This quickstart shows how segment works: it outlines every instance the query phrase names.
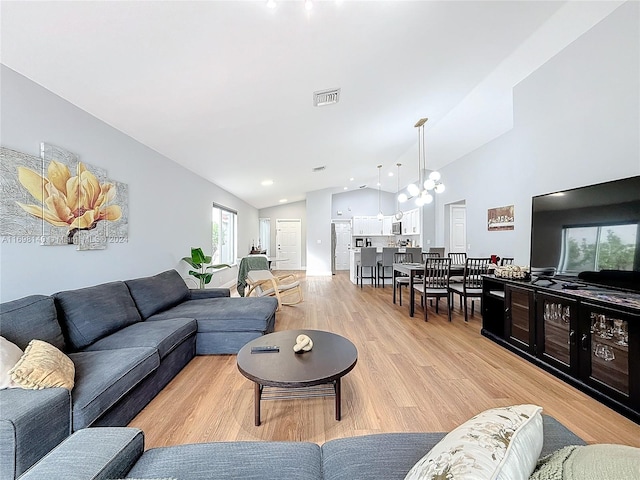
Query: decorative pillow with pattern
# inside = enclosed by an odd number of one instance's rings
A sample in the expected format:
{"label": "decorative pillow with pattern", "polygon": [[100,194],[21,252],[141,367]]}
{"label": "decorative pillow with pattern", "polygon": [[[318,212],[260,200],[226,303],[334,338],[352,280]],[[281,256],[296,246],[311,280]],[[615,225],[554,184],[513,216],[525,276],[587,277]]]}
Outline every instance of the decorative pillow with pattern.
{"label": "decorative pillow with pattern", "polygon": [[72,389],[74,385],[75,367],[72,360],[57,348],[49,343],[39,340],[32,340],[26,348],[21,358],[9,373],[13,381],[24,389],[39,389],[57,387]]}
{"label": "decorative pillow with pattern", "polygon": [[542,408],[535,405],[520,405],[490,409],[480,413],[450,432],[411,468],[404,480],[437,480],[441,479],[454,480],[526,480],[535,468],[543,443],[543,433]]}

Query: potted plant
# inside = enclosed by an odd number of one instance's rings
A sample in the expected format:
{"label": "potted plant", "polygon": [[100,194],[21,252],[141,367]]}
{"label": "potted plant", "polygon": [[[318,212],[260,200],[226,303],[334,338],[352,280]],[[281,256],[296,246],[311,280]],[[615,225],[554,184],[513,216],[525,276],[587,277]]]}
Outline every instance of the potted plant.
{"label": "potted plant", "polygon": [[201,248],[197,248],[191,247],[191,257],[183,257],[182,260],[189,264],[194,270],[189,270],[188,273],[198,279],[200,289],[204,289],[207,284],[211,281],[213,274],[208,270],[214,270],[230,266],[226,264],[219,264],[211,265],[212,256],[205,256]]}

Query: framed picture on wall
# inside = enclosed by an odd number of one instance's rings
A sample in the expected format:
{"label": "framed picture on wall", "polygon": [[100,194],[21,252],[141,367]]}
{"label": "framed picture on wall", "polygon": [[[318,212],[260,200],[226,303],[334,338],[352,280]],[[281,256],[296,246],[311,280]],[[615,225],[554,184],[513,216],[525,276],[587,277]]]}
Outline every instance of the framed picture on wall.
{"label": "framed picture on wall", "polygon": [[514,205],[507,206],[488,209],[488,230],[491,231],[514,230]]}

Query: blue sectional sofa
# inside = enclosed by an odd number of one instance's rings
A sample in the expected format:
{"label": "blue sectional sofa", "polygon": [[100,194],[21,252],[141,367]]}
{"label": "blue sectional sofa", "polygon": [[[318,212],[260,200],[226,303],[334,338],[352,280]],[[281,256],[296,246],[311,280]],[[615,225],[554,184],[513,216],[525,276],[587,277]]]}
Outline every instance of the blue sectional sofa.
{"label": "blue sectional sofa", "polygon": [[154,276],[110,283],[56,293],[51,296],[35,295],[0,304],[0,334],[23,350],[32,339],[44,340],[68,354],[75,366],[75,385],[72,391],[60,388],[38,390],[10,389],[0,390],[0,479],[16,478],[73,432],[91,426],[126,426],[196,354],[234,354],[248,341],[274,330],[277,300],[273,298],[231,298],[229,289],[190,290],[175,269]]}
{"label": "blue sectional sofa", "polygon": [[[20,480],[66,480],[70,478],[88,480],[115,479],[119,478],[154,479],[225,480],[235,478],[269,480],[301,479],[312,480],[365,480],[369,479],[402,480],[416,462],[444,437],[446,433],[393,433],[359,436],[328,441],[322,446],[307,442],[223,442],[183,445],[144,450],[144,434],[136,428],[88,428],[75,433],[28,471]],[[585,445],[583,441],[552,417],[543,415],[544,436],[541,457],[569,445]]]}

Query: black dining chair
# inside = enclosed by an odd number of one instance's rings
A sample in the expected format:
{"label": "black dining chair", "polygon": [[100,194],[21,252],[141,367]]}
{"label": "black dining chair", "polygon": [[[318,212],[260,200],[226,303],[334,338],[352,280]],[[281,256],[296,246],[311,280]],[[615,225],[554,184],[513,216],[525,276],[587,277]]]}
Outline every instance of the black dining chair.
{"label": "black dining chair", "polygon": [[425,262],[425,266],[423,278],[421,283],[414,284],[413,289],[421,298],[421,302],[424,312],[424,317],[425,323],[428,319],[427,309],[428,310],[426,298],[435,298],[435,309],[438,314],[439,298],[446,298],[449,322],[451,319],[450,297],[448,288],[449,286],[449,271],[451,262],[449,258],[428,258]]}
{"label": "black dining chair", "polygon": [[449,283],[448,290],[451,296],[455,295],[459,295],[463,304],[465,321],[468,322],[468,304],[467,300],[471,298],[471,314],[474,315],[474,298],[482,298],[482,275],[488,273],[491,260],[489,257],[484,258],[468,258],[466,259],[462,283]]}
{"label": "black dining chair", "polygon": [[[451,259],[451,265],[460,266],[464,266],[466,261],[467,255],[465,252],[449,252],[447,256]],[[463,280],[463,275],[455,275],[455,274],[450,277],[450,284],[462,284]],[[460,308],[462,308],[462,296],[460,299]]]}
{"label": "black dining chair", "polygon": [[[399,300],[399,305],[402,306],[402,286],[408,287],[410,280],[408,276],[396,273],[396,277],[394,287],[397,291]],[[412,253],[402,252],[395,252],[394,255],[394,263],[413,263],[413,257]]]}
{"label": "black dining chair", "polygon": [[513,257],[502,257],[500,261],[500,266],[511,265],[513,265],[514,259]]}

